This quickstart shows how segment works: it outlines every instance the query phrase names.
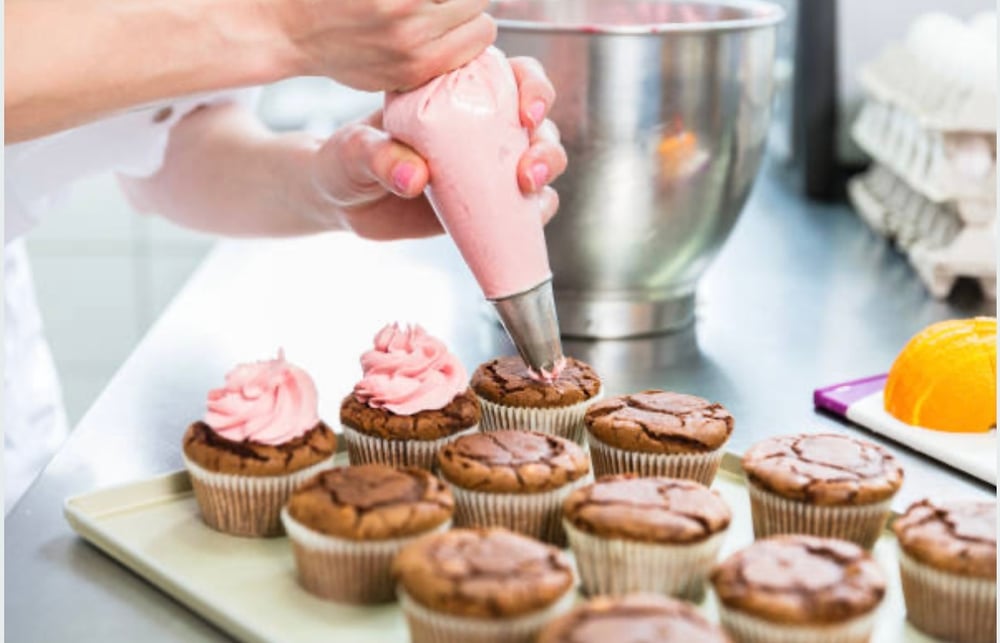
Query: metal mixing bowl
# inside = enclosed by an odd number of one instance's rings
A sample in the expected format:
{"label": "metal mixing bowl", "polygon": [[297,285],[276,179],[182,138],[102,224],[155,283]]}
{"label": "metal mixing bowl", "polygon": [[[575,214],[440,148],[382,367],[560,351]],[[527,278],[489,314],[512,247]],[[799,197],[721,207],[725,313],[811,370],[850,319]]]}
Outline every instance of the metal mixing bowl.
{"label": "metal mixing bowl", "polygon": [[509,55],[530,55],[541,61],[559,93],[551,117],[559,126],[570,161],[568,171],[554,184],[561,197],[560,212],[546,230],[562,333],[568,336],[611,338],[657,333],[686,326],[693,320],[695,285],[731,231],[749,193],[761,161],[770,114],[776,26],[785,15],[779,7],[765,2],[729,0],[686,2],[647,0],[496,0],[489,9],[499,23],[498,46]]}

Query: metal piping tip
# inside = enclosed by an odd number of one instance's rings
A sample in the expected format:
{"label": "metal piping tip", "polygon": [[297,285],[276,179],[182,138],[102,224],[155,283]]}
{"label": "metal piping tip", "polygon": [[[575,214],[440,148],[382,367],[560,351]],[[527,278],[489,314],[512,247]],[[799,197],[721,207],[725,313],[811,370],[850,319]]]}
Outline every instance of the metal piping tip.
{"label": "metal piping tip", "polygon": [[524,292],[498,299],[490,300],[520,356],[533,371],[540,374],[552,373],[560,368],[563,361],[563,354],[551,280],[551,278]]}

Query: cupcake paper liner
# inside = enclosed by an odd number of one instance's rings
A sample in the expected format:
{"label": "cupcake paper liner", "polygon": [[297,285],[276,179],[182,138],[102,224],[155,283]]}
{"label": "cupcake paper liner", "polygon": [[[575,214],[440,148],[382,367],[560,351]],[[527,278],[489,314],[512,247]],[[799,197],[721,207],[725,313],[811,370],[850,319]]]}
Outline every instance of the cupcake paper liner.
{"label": "cupcake paper liner", "polygon": [[571,589],[555,603],[546,608],[520,616],[492,619],[457,616],[436,612],[418,603],[410,597],[400,586],[397,592],[409,629],[411,643],[534,643],[540,630],[550,621],[571,609],[575,599],[575,592]]}
{"label": "cupcake paper liner", "polygon": [[900,549],[899,558],[901,579],[908,619],[915,627],[937,638],[958,643],[994,643],[997,639],[996,607],[997,589],[996,580],[964,576],[936,569],[914,559]]}
{"label": "cupcake paper liner", "polygon": [[446,437],[433,440],[391,440],[366,434],[346,425],[341,425],[346,442],[350,465],[373,464],[383,464],[396,467],[414,466],[430,470],[434,470],[436,453],[443,446],[461,436],[477,432],[480,425],[475,425]]}
{"label": "cupcake paper liner", "polygon": [[737,643],[869,643],[876,622],[877,610],[848,620],[841,623],[812,625],[779,623],[770,621],[729,608],[720,602],[719,607],[720,623]]}
{"label": "cupcake paper liner", "polygon": [[452,525],[450,520],[431,531],[407,537],[374,541],[355,541],[317,532],[298,522],[288,512],[286,508],[281,511],[281,519],[292,543],[299,581],[307,591],[324,599],[351,604],[374,604],[390,602],[395,599],[395,582],[392,577],[391,566],[396,555],[404,546],[427,533],[446,531]]}
{"label": "cupcake paper liner", "polygon": [[333,466],[334,461],[332,457],[310,466],[284,475],[268,476],[250,476],[209,471],[183,456],[184,463],[189,473],[197,502],[204,522],[211,528],[231,535],[253,537],[273,537],[283,535],[279,513],[294,490],[307,479],[320,472]]}
{"label": "cupcake paper liner", "polygon": [[645,477],[658,476],[689,479],[711,486],[724,455],[725,443],[715,450],[704,453],[652,453],[629,451],[605,443],[588,432],[588,438],[595,477],[611,474],[634,473]]}
{"label": "cupcake paper liner", "polygon": [[593,481],[589,473],[582,478],[551,491],[532,493],[497,493],[468,490],[451,483],[449,485],[455,500],[455,514],[454,519],[456,527],[484,527],[501,526],[564,548],[567,540],[562,525],[562,502],[574,490]]}
{"label": "cupcake paper liner", "polygon": [[570,406],[543,408],[516,407],[494,403],[481,397],[479,399],[482,411],[481,427],[484,432],[504,430],[531,430],[551,434],[568,439],[581,446],[586,447],[586,432],[584,422],[584,417],[589,406],[602,397],[602,391],[598,391],[592,398]]}
{"label": "cupcake paper liner", "polygon": [[759,539],[778,534],[803,534],[841,539],[851,541],[867,549],[871,549],[880,537],[890,512],[891,497],[879,502],[863,505],[845,505],[837,506],[815,505],[800,501],[787,499],[761,488],[749,480],[748,485],[755,538]]}
{"label": "cupcake paper liner", "polygon": [[583,592],[589,596],[604,595],[622,595],[633,592],[647,592],[670,595],[698,602],[703,597],[706,578],[715,562],[726,535],[726,529],[703,541],[690,544],[666,544],[632,541],[619,538],[605,538],[587,533],[576,528],[568,521],[563,521],[571,549],[575,556]]}

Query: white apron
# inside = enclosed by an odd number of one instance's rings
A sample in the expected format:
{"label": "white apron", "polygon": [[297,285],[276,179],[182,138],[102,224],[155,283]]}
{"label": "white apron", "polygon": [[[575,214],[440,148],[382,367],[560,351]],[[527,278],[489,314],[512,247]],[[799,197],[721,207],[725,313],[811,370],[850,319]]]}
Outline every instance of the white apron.
{"label": "white apron", "polygon": [[154,175],[163,162],[171,127],[198,106],[234,100],[252,108],[258,95],[257,89],[239,91],[190,97],[135,110],[77,128],[22,143],[5,146],[4,293],[4,375],[3,410],[4,454],[4,505],[6,514],[29,486],[68,435],[57,374],[44,334],[22,237],[58,199],[65,198],[73,181],[109,171],[137,177]]}

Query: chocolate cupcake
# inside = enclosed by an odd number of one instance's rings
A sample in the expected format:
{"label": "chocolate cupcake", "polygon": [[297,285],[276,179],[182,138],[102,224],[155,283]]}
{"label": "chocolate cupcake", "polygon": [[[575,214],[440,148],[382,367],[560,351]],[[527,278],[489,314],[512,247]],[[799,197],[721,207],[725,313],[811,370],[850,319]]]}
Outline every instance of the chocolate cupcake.
{"label": "chocolate cupcake", "polygon": [[395,595],[391,564],[399,550],[418,536],[448,529],[453,511],[453,499],[446,485],[426,470],[415,467],[400,469],[374,464],[329,469],[313,477],[295,491],[282,514],[282,520],[292,542],[300,582],[310,593],[336,601],[357,604],[381,603],[393,600]]}
{"label": "chocolate cupcake", "polygon": [[585,422],[596,475],[635,473],[646,476],[661,476],[692,479],[710,486],[724,454],[724,447],[734,428],[734,418],[722,405],[694,396],[658,390],[648,390],[637,394],[617,396],[592,405],[586,412]]}
{"label": "chocolate cupcake", "polygon": [[895,458],[884,448],[869,442],[838,434],[804,434],[770,438],[754,445],[744,455],[742,463],[748,479],[755,536],[759,538],[782,533],[798,533],[849,540],[870,549],[880,536],[890,512],[890,501],[902,484],[903,472]]}
{"label": "chocolate cupcake", "polygon": [[632,592],[653,592],[699,600],[703,593],[705,579],[715,561],[731,520],[731,511],[718,494],[691,480],[623,474],[599,478],[594,484],[576,490],[566,499],[563,509],[564,523],[570,546],[575,555],[584,593],[590,595],[607,594],[620,595]]}
{"label": "chocolate cupcake", "polygon": [[497,358],[480,365],[472,376],[471,387],[479,399],[483,411],[482,430],[528,429],[548,433],[574,441],[581,446],[585,445],[583,417],[588,405],[601,396],[601,380],[590,366],[576,359],[568,358],[552,379],[546,379],[531,372],[519,356]]}
{"label": "chocolate cupcake", "polygon": [[937,502],[925,499],[911,505],[904,515],[896,520],[893,526],[900,548],[900,571],[908,619],[919,629],[937,638],[958,643],[991,643],[997,640],[996,610],[997,602],[996,566],[997,562],[996,531],[997,513],[995,500],[956,500]]}
{"label": "chocolate cupcake", "polygon": [[456,502],[455,526],[480,527],[504,527],[561,546],[565,546],[565,535],[561,522],[561,503],[572,490],[587,482],[591,467],[587,454],[573,442],[549,434],[523,431],[494,431],[463,436],[441,448],[438,455],[438,464],[441,475],[451,486]]}
{"label": "chocolate cupcake", "polygon": [[399,584],[397,590],[413,643],[530,643],[544,624],[570,609],[574,598],[572,566],[567,556],[554,547],[504,529],[488,529],[454,529],[448,532],[424,537],[404,548],[394,562],[393,569]]}
{"label": "chocolate cupcake", "polygon": [[281,534],[280,511],[291,493],[299,484],[319,471],[332,466],[336,448],[336,435],[318,418],[316,389],[309,374],[285,361],[281,352],[276,360],[240,365],[227,375],[225,386],[208,393],[208,410],[203,420],[191,424],[183,438],[183,460],[188,471],[203,520],[213,529],[237,536],[277,536]]}
{"label": "chocolate cupcake", "polygon": [[631,594],[619,598],[609,597],[594,598],[548,624],[540,633],[537,643],[704,643],[730,643],[730,639],[721,628],[709,622],[689,603],[657,595],[643,594]]}
{"label": "chocolate cupcake", "polygon": [[721,623],[738,643],[868,643],[874,627],[878,608],[886,592],[884,575],[876,562],[865,550],[850,542],[799,535],[788,535],[761,540],[733,554],[713,570],[711,580],[718,598]]}
{"label": "chocolate cupcake", "polygon": [[433,466],[435,454],[440,447],[454,438],[477,430],[481,413],[476,396],[468,389],[466,372],[457,358],[438,340],[430,336],[418,326],[404,328],[395,323],[384,328],[376,335],[373,349],[362,355],[363,378],[341,404],[340,419],[351,464],[379,463],[394,466],[416,466],[429,469]]}

